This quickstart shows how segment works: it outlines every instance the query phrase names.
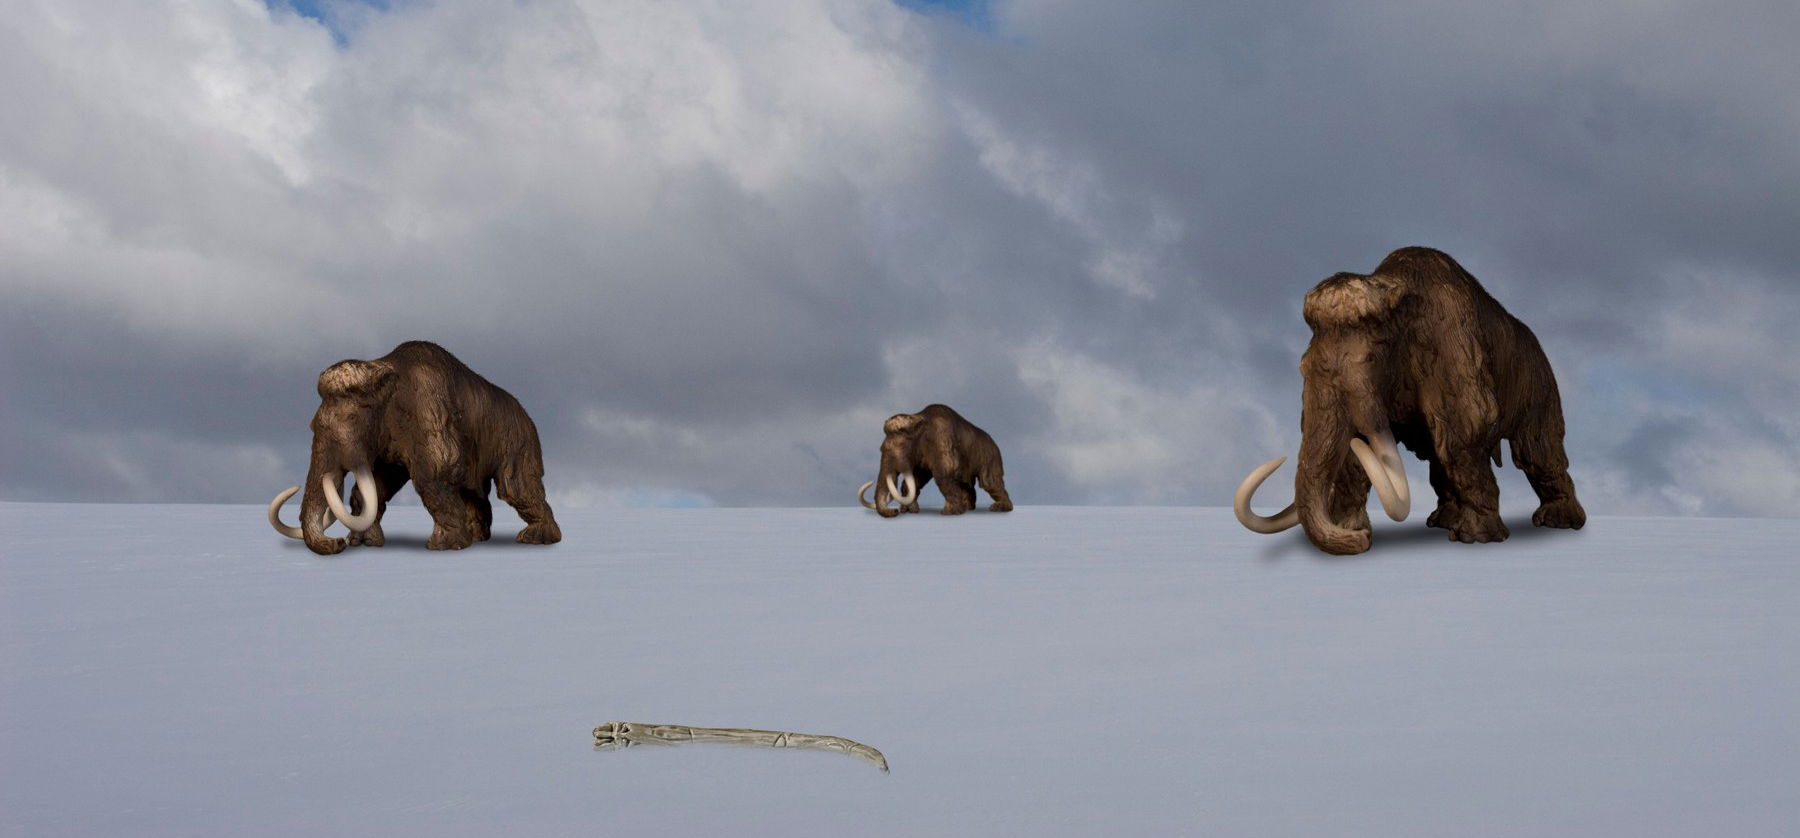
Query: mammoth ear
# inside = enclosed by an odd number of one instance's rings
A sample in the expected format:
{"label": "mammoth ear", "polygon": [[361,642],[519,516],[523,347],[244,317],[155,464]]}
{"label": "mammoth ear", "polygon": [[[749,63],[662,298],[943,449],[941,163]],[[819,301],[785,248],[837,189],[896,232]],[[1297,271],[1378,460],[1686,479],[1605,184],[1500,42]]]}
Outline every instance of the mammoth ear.
{"label": "mammoth ear", "polygon": [[321,373],[318,382],[318,392],[322,397],[341,396],[359,396],[377,392],[389,382],[394,371],[391,364],[380,360],[374,361],[344,360],[333,365]]}
{"label": "mammoth ear", "polygon": [[920,428],[923,422],[923,417],[916,414],[898,414],[889,418],[884,424],[884,432],[889,435],[914,433]]}

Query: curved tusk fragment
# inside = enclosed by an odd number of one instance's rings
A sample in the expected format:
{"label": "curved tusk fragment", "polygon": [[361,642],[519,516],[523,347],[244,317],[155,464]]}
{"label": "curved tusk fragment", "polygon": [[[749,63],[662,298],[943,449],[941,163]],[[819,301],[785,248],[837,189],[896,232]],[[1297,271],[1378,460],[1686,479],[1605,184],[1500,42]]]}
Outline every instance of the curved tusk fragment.
{"label": "curved tusk fragment", "polygon": [[718,743],[781,748],[825,750],[853,755],[873,763],[885,773],[889,770],[885,757],[875,748],[841,737],[767,730],[692,727],[679,725],[658,725],[630,722],[606,722],[593,729],[596,748],[623,748],[644,744]]}
{"label": "curved tusk fragment", "polygon": [[1250,472],[1240,483],[1234,496],[1234,511],[1239,522],[1249,530],[1263,534],[1277,533],[1296,526],[1300,521],[1295,506],[1292,502],[1275,515],[1268,517],[1259,516],[1252,511],[1250,503],[1256,489],[1276,470],[1286,461],[1284,456],[1269,461]]}
{"label": "curved tusk fragment", "polygon": [[859,502],[864,508],[875,509],[875,504],[865,498],[865,494],[871,487],[875,485],[875,481],[870,481],[863,484],[857,491],[857,498]]}

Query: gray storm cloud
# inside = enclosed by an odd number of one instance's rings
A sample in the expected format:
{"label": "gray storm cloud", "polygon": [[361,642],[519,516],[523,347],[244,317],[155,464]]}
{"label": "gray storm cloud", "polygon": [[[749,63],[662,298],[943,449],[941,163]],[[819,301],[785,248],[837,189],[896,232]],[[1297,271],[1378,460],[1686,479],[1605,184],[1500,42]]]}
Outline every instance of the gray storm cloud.
{"label": "gray storm cloud", "polygon": [[[1788,347],[1800,317],[1799,58],[1800,13],[1788,4],[1526,3],[1485,9],[1402,3],[1352,9],[1341,5],[993,3],[990,29],[877,1],[732,4],[440,0],[375,10],[341,3],[342,40],[316,21],[258,2],[110,3],[28,2],[0,22],[0,379],[0,498],[261,502],[304,472],[316,373],[343,357],[376,357],[406,338],[434,339],[520,398],[542,428],[553,499],[566,503],[843,504],[874,467],[882,418],[938,400],[954,405],[1001,441],[1018,502],[1222,504],[1251,465],[1297,448],[1301,293],[1334,271],[1371,269],[1391,248],[1422,243],[1450,251],[1541,337],[1563,384],[1574,478],[1593,513],[1795,515],[1800,506],[1800,357]],[[1530,497],[1509,469],[1505,497]]]}

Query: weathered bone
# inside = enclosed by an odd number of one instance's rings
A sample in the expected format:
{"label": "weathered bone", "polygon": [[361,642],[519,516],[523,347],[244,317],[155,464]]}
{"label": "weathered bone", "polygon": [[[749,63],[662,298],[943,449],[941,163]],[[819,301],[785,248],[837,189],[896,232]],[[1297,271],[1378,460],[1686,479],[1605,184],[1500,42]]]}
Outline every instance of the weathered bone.
{"label": "weathered bone", "polygon": [[681,744],[694,742],[747,745],[765,747],[825,750],[853,755],[873,763],[885,773],[889,770],[886,759],[877,749],[842,737],[766,730],[713,728],[622,722],[606,722],[593,729],[596,748],[623,748],[644,744]]}

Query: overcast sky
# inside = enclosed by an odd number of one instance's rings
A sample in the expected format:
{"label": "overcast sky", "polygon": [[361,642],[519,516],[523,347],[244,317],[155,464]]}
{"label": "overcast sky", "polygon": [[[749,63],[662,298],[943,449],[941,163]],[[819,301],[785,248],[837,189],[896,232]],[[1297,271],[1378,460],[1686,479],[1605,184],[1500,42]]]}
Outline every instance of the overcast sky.
{"label": "overcast sky", "polygon": [[[1449,251],[1542,340],[1561,383],[1577,492],[1594,514],[1800,515],[1800,7],[1788,0],[1734,3],[1538,0],[1502,4],[1004,0],[970,6],[876,0],[388,2],[20,0],[0,21],[0,499],[261,502],[305,475],[317,373],[340,358],[377,358],[405,339],[435,340],[520,399],[541,428],[553,504],[841,505],[874,473],[884,417],[944,401],[996,436],[1016,502],[1228,505],[1232,487],[1255,464],[1298,448],[1302,294],[1334,271],[1370,271],[1390,249],[1418,243]],[[1501,490],[1515,501],[1529,489],[1509,465]]]}

